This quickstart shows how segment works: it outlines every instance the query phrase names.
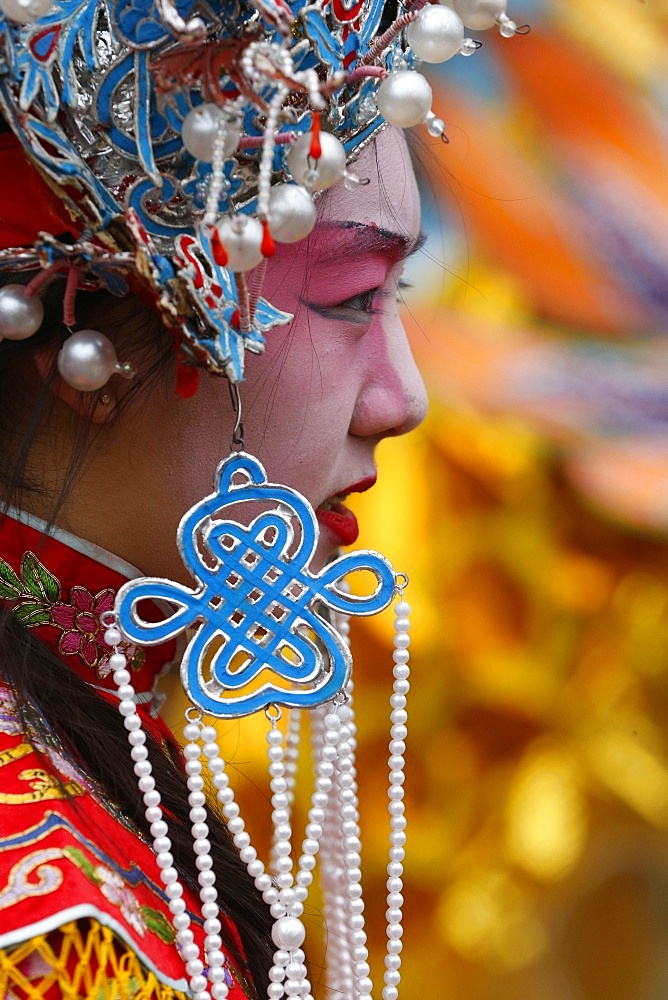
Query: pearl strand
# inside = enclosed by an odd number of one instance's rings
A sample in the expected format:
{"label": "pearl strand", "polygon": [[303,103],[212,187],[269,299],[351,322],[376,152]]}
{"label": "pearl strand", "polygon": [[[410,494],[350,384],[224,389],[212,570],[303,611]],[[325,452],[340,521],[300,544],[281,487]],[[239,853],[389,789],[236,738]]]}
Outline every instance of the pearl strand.
{"label": "pearl strand", "polygon": [[288,92],[288,88],[284,85],[279,85],[270,102],[263,133],[263,140],[259,172],[257,212],[260,219],[266,219],[269,211],[269,198],[271,190],[271,181],[273,169],[273,160],[276,141],[276,132],[278,124],[278,118],[284,100]]}
{"label": "pearl strand", "polygon": [[409,688],[409,622],[410,605],[403,600],[403,588],[400,588],[400,599],[395,606],[393,669],[394,680],[390,714],[391,728],[389,748],[389,785],[390,839],[389,862],[387,868],[387,951],[385,960],[384,987],[382,991],[382,1000],[397,1000],[400,978],[401,952],[402,948],[403,862],[405,857],[406,827],[403,783],[404,779],[404,757],[407,728],[406,698]]}
{"label": "pearl strand", "polygon": [[213,148],[211,171],[203,221],[205,226],[213,226],[218,216],[219,211],[220,197],[223,188],[224,148],[227,127],[224,117],[220,116],[217,125]]}
{"label": "pearl strand", "polygon": [[217,897],[216,880],[210,851],[211,847],[208,837],[209,829],[206,821],[207,815],[201,757],[208,761],[211,771],[211,759],[218,756],[215,728],[202,726],[201,721],[193,719],[184,728],[184,737],[189,741],[183,748],[190,808],[191,830],[200,890],[201,909],[205,934],[204,948],[208,966],[208,980],[210,984],[212,1000],[225,1000],[229,991],[225,978],[224,962],[225,958],[222,950],[221,927]]}
{"label": "pearl strand", "polygon": [[[336,777],[337,793],[340,806],[341,830],[346,903],[346,934],[351,958],[355,997],[369,997],[373,989],[368,960],[361,881],[361,839],[358,791],[355,766],[356,730],[351,700],[338,708],[342,724],[342,742]],[[352,695],[352,685],[349,685],[349,700]]]}
{"label": "pearl strand", "polygon": [[[328,939],[337,943],[337,962],[328,961],[326,968],[326,986],[328,995],[351,997],[353,987],[352,968],[347,930],[346,899],[343,884],[341,829],[337,798],[335,794],[328,796],[320,852],[320,878],[323,897],[323,908]],[[318,707],[312,714],[312,733],[313,755],[315,760],[323,741],[325,707]]]}
{"label": "pearl strand", "polygon": [[[290,816],[294,801],[296,782],[297,763],[299,751],[301,723],[301,712],[295,708],[290,713],[284,756],[284,777],[286,784],[285,792],[287,799],[286,809],[288,814],[288,822],[290,822]],[[276,870],[276,829],[274,825],[270,858],[270,867],[272,871]],[[270,778],[273,764],[270,763]]]}

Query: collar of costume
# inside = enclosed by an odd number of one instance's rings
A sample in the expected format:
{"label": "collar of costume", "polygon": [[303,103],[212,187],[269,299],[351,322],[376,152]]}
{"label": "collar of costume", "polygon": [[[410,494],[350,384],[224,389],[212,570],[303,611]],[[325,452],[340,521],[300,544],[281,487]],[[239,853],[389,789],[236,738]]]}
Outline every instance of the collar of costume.
{"label": "collar of costume", "polygon": [[[78,674],[104,694],[116,697],[116,686],[111,675],[109,657],[112,651],[104,640],[105,628],[100,619],[104,613],[112,609],[118,588],[140,575],[138,570],[118,557],[61,529],[47,526],[42,520],[24,512],[13,511],[0,519],[0,598],[11,606],[18,620],[31,630]],[[125,650],[139,702],[153,714],[161,701],[155,685],[159,675],[170,666],[175,654],[175,642],[167,642],[159,646],[143,649],[127,643]],[[155,620],[160,620],[159,610],[155,608]]]}
{"label": "collar of costume", "polygon": [[[0,110],[42,179],[43,224],[30,208],[28,223],[17,227],[11,204],[31,202],[12,146],[0,147],[5,218],[0,209],[0,268],[75,275],[72,287],[105,287],[117,295],[133,289],[154,304],[164,322],[177,334],[187,362],[241,380],[245,351],[262,352],[265,332],[292,319],[261,296],[262,268],[279,243],[303,240],[315,225],[315,195],[343,179],[349,187],[365,182],[346,168],[385,123],[403,128],[425,123],[431,135],[443,137],[444,125],[431,110],[432,91],[425,77],[415,69],[415,59],[437,62],[474,51],[480,43],[465,37],[465,25],[479,31],[497,24],[505,36],[519,30],[506,14],[506,0],[453,0],[449,3],[408,0],[398,5],[379,0],[235,0],[223,5],[177,0],[0,0]],[[13,177],[21,182],[13,193],[6,185]]]}

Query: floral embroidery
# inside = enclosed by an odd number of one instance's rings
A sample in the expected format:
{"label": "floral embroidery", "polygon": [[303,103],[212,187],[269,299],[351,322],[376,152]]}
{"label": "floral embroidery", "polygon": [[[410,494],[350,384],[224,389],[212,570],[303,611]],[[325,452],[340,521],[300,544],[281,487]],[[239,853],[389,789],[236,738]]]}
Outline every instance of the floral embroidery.
{"label": "floral embroidery", "polygon": [[102,893],[112,905],[118,906],[127,922],[143,937],[146,931],[146,925],[138,902],[135,896],[125,884],[122,878],[110,869],[98,864],[94,869],[94,875]]}
{"label": "floral embroidery", "polygon": [[[50,625],[62,630],[57,649],[64,655],[77,655],[88,668],[96,670],[98,677],[104,678],[110,674],[109,658],[111,651],[104,641],[104,628],[100,619],[103,613],[112,609],[116,593],[109,587],[94,595],[86,587],[76,586],[70,588],[67,600],[63,598],[61,585],[32,552],[26,552],[22,557],[18,576],[5,560],[0,559],[0,598],[14,602],[13,612],[21,623],[28,627]],[[123,650],[136,671],[141,668],[144,657],[143,651],[133,644],[122,643]]]}
{"label": "floral embroidery", "polygon": [[74,847],[67,847],[63,852],[66,857],[81,870],[84,875],[97,887],[111,904],[118,907],[128,924],[142,937],[148,932],[156,934],[164,943],[171,944],[175,942],[175,933],[173,927],[163,913],[146,905],[140,905],[135,895],[118,872],[102,864],[92,864],[83,851]]}
{"label": "floral embroidery", "polygon": [[112,670],[108,665],[109,649],[104,643],[104,627],[100,619],[102,614],[113,609],[115,595],[113,590],[108,588],[93,596],[84,586],[74,586],[69,593],[71,604],[58,603],[51,607],[51,621],[65,630],[60,637],[58,643],[58,650],[65,655],[78,654],[89,667],[97,667],[99,676],[104,677]]}

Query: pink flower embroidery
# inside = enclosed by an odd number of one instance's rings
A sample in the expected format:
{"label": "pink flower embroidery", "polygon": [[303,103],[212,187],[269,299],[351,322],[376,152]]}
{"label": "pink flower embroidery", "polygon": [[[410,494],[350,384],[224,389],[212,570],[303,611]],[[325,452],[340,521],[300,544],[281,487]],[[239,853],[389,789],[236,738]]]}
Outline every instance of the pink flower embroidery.
{"label": "pink flower embroidery", "polygon": [[110,671],[108,663],[110,651],[104,642],[105,627],[100,620],[100,616],[113,608],[115,593],[110,587],[93,596],[89,590],[82,586],[74,586],[69,592],[70,604],[54,604],[51,609],[51,616],[53,623],[64,630],[58,641],[58,650],[65,655],[78,654],[88,667],[96,668],[99,676],[104,678]]}
{"label": "pink flower embroidery", "polygon": [[143,937],[146,929],[146,924],[143,918],[139,904],[135,896],[125,883],[122,878],[110,869],[98,864],[95,868],[95,876],[99,881],[100,890],[111,904],[119,907],[126,921]]}

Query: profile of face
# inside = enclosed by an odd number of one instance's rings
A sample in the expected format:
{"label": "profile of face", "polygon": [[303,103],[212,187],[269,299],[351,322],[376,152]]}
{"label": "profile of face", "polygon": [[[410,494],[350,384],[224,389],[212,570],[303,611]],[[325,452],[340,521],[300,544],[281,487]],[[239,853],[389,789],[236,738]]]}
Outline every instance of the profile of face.
{"label": "profile of face", "polygon": [[[317,225],[310,237],[297,244],[279,246],[268,267],[263,293],[277,307],[294,314],[293,324],[267,331],[265,354],[247,355],[245,379],[240,385],[245,447],[265,465],[269,480],[296,488],[315,506],[321,530],[316,562],[321,564],[338,546],[356,541],[357,521],[343,502],[347,494],[371,487],[376,477],[375,448],[382,438],[412,430],[426,414],[425,388],[413,361],[399,313],[398,290],[405,259],[419,246],[420,214],[418,190],[403,134],[388,127],[361,154],[350,170],[370,183],[349,189],[341,182],[320,199]],[[124,504],[134,515],[123,518],[110,510],[108,538],[99,518],[80,512],[89,522],[80,533],[138,566],[145,573],[189,581],[175,547],[175,530],[183,512],[211,491],[215,467],[228,453],[234,421],[226,382],[218,377],[204,376],[194,397],[178,401],[171,392],[158,391],[118,419],[110,465],[123,468]],[[68,521],[75,513],[68,503]]]}

